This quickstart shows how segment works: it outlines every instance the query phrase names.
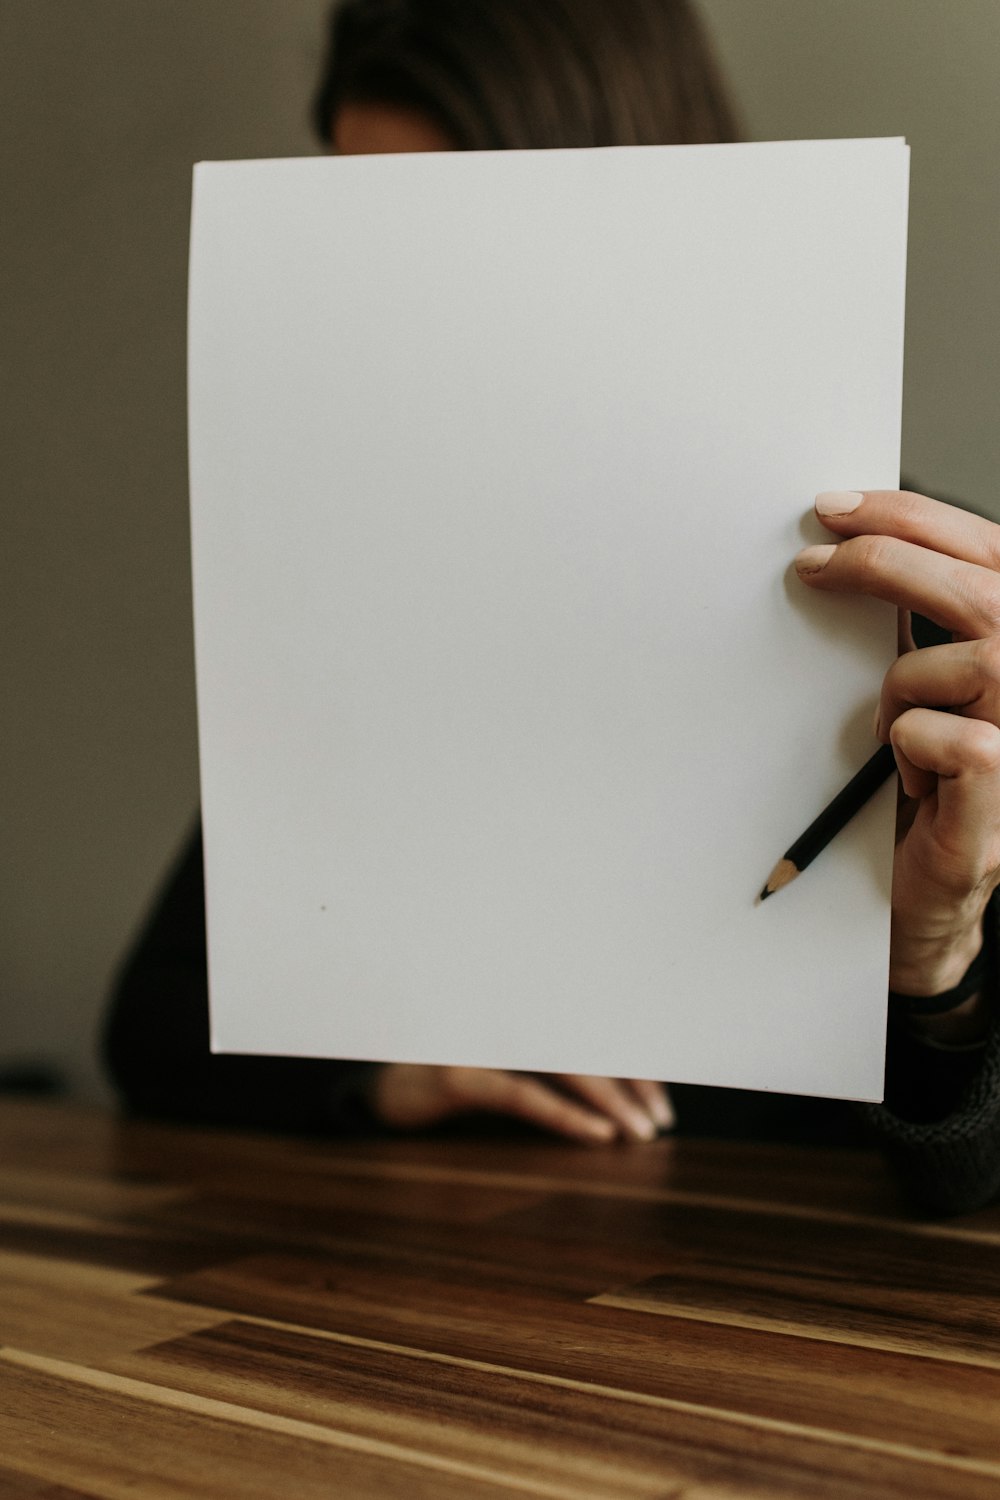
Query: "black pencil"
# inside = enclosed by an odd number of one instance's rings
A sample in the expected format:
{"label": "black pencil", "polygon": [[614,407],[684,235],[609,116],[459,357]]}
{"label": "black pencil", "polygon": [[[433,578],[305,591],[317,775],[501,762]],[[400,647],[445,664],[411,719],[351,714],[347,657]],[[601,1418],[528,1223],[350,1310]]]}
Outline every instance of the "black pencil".
{"label": "black pencil", "polygon": [[883,744],[789,848],[773,869],[757,899],[762,901],[794,880],[833,839],[867,802],[895,769],[895,760],[891,746]]}

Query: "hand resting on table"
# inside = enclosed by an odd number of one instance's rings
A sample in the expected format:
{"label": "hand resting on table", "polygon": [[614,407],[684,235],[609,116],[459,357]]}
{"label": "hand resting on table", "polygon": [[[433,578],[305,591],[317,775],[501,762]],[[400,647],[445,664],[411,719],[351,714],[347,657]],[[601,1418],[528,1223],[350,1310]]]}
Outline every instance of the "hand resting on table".
{"label": "hand resting on table", "polygon": [[370,1103],[375,1115],[384,1123],[399,1129],[419,1129],[459,1115],[484,1112],[516,1117],[579,1142],[599,1144],[622,1138],[629,1140],[650,1140],[673,1124],[673,1111],[664,1087],[657,1082],[574,1075],[554,1077],[489,1069],[401,1064],[385,1064],[375,1076]]}

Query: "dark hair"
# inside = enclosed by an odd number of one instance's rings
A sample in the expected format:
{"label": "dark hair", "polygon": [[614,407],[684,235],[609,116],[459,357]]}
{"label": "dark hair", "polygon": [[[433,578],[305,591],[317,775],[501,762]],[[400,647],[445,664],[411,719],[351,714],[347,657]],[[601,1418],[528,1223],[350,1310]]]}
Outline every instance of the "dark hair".
{"label": "dark hair", "polygon": [[417,109],[434,120],[462,150],[717,142],[736,139],[736,123],[704,31],[688,0],[344,0],[331,14],[326,62],[313,109],[313,122],[322,142],[329,143],[333,119],[342,102],[382,103]]}

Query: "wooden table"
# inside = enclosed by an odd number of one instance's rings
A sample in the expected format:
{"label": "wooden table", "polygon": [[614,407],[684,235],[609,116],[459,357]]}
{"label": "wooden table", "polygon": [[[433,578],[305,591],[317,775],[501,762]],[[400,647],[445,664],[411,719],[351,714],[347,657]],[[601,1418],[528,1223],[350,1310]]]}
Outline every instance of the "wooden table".
{"label": "wooden table", "polygon": [[824,1152],[692,1141],[590,1151],[535,1139],[306,1142],[119,1123],[106,1114],[9,1101],[0,1104],[0,1496],[287,1497],[614,1500],[618,1497],[1000,1497],[1000,1212],[929,1224],[907,1214],[877,1159],[863,1152]]}

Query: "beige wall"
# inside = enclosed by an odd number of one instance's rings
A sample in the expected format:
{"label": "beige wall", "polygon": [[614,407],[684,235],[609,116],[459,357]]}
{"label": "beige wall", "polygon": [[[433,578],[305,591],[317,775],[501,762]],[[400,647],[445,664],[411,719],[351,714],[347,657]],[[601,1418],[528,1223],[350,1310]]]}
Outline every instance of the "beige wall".
{"label": "beige wall", "polygon": [[749,133],[759,138],[903,134],[912,146],[906,368],[903,444],[905,470],[924,485],[1000,517],[1000,383],[997,376],[1000,327],[1000,4],[997,0],[703,0],[721,51],[736,87]]}
{"label": "beige wall", "polygon": [[185,433],[185,297],[191,162],[202,158],[302,153],[312,150],[305,105],[318,61],[320,0],[0,0],[0,107],[3,111],[0,282],[3,300],[0,471],[3,477],[2,620],[6,730],[0,737],[4,826],[0,867],[0,1056],[45,1053],[90,1092],[97,1085],[92,1036],[112,967],[197,804],[197,774],[189,587]]}
{"label": "beige wall", "polygon": [[[184,449],[184,299],[190,164],[199,158],[296,154],[313,149],[304,120],[326,0],[0,0],[0,289],[0,466],[4,523],[0,586],[5,729],[0,738],[3,826],[0,872],[0,1060],[26,1054],[49,1057],[87,1094],[99,1088],[92,1040],[111,969],[197,802]],[[914,144],[905,448],[907,465],[928,485],[1000,513],[992,476],[1000,472],[995,351],[1000,330],[1000,283],[995,268],[1000,217],[999,5],[996,0],[704,0],[752,136],[903,134]]]}

